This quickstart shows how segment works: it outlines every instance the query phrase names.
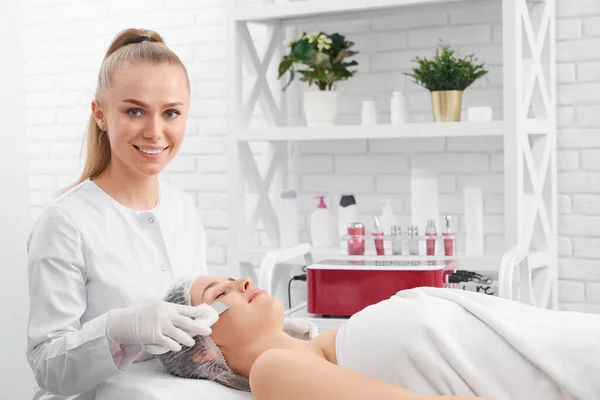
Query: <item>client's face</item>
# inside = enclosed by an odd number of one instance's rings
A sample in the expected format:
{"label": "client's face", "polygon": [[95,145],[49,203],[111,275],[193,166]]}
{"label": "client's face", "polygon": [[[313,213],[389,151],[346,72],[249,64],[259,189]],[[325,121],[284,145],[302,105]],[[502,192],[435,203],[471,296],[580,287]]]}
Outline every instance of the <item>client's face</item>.
{"label": "client's face", "polygon": [[191,288],[191,297],[192,305],[196,306],[203,303],[211,304],[220,300],[224,301],[231,307],[220,316],[219,320],[212,327],[213,332],[210,336],[216,344],[223,348],[239,347],[253,340],[269,329],[281,329],[283,325],[283,306],[279,300],[272,297],[266,292],[254,287],[249,278],[244,278],[237,280],[220,277],[203,277],[195,280]]}

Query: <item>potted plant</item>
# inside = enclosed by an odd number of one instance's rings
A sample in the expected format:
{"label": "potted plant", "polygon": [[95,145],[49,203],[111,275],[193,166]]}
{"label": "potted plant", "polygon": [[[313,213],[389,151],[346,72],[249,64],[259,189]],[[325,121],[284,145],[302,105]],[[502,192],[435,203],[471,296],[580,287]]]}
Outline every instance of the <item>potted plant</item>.
{"label": "potted plant", "polygon": [[348,58],[358,53],[351,49],[355,43],[346,40],[344,36],[336,33],[330,35],[320,32],[308,34],[303,33],[301,37],[288,43],[289,53],[282,58],[279,67],[279,79],[289,71],[290,75],[289,82],[283,87],[284,91],[299,73],[301,81],[308,82],[309,86],[315,85],[319,90],[313,91],[308,91],[303,94],[303,103],[305,116],[308,126],[334,126],[338,111],[339,92],[335,90],[338,81],[347,80],[357,72],[347,69],[358,65],[357,61],[348,61]]}
{"label": "potted plant", "polygon": [[483,64],[477,63],[477,58],[472,54],[461,58],[449,45],[440,45],[432,59],[417,57],[413,60],[418,64],[413,68],[412,73],[405,73],[405,75],[412,77],[415,83],[426,88],[431,92],[434,120],[437,122],[460,121],[460,117],[463,91],[475,81],[487,73]]}

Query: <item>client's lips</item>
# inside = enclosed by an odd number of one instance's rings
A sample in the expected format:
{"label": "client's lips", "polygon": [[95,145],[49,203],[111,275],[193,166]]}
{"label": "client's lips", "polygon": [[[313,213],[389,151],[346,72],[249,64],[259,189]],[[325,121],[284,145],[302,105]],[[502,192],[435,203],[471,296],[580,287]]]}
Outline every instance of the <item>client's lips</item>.
{"label": "client's lips", "polygon": [[248,301],[249,303],[257,296],[263,292],[263,290],[259,289],[255,289],[250,296]]}

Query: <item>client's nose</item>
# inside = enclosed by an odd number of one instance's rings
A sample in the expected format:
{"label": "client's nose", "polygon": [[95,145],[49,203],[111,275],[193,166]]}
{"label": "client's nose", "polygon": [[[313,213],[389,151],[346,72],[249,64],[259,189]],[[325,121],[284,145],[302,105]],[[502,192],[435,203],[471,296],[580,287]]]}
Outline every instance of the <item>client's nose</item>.
{"label": "client's nose", "polygon": [[251,289],[252,285],[251,281],[249,277],[245,277],[238,280],[239,287],[239,291],[243,293]]}

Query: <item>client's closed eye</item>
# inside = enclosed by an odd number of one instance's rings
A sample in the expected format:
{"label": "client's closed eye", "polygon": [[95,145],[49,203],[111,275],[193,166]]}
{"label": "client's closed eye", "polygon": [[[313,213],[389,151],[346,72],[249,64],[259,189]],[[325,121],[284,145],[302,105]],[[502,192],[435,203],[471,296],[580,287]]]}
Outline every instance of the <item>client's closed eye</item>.
{"label": "client's closed eye", "polygon": [[217,298],[218,298],[225,295],[225,292],[220,293],[218,296],[214,297]]}

